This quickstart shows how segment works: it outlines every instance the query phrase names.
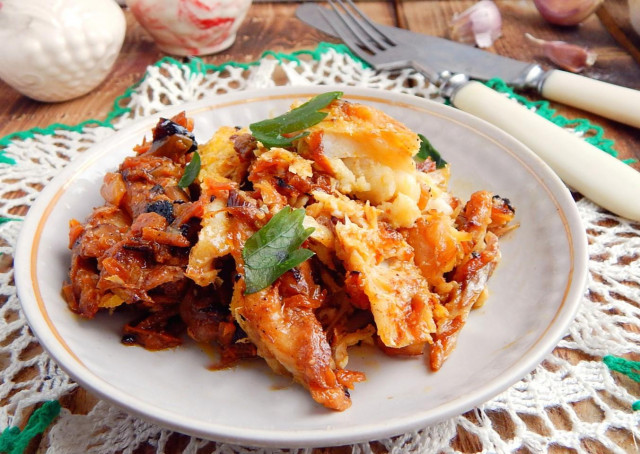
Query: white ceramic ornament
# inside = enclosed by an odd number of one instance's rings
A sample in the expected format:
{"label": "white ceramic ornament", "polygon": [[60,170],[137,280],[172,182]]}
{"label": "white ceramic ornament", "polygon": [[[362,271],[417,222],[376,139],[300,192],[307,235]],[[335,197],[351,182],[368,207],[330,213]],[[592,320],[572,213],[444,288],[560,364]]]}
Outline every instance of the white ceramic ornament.
{"label": "white ceramic ornament", "polygon": [[48,102],[64,101],[86,94],[102,82],[110,71],[121,49],[126,30],[126,24],[123,12],[114,0],[0,0],[0,78],[19,92],[36,100]]}
{"label": "white ceramic ornament", "polygon": [[141,25],[147,30],[161,50],[170,54],[182,56],[194,56],[205,55],[223,51],[231,46],[235,40],[237,31],[244,19],[253,0],[125,0],[131,11]]}

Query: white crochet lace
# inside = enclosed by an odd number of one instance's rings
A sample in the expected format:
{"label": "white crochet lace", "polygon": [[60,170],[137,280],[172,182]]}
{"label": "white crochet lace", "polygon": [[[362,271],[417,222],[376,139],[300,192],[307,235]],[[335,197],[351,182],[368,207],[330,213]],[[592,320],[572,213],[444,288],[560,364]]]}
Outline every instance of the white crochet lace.
{"label": "white crochet lace", "polygon": [[[579,311],[565,338],[537,369],[507,391],[474,410],[428,428],[391,439],[351,446],[352,453],[390,452],[399,453],[537,453],[553,451],[624,453],[621,443],[631,446],[640,438],[640,414],[630,408],[640,393],[640,385],[608,369],[600,359],[607,354],[629,357],[640,353],[640,226],[604,212],[584,198],[577,203],[589,237],[590,281]],[[196,100],[217,93],[287,84],[345,84],[399,91],[437,99],[437,91],[412,70],[393,74],[368,70],[345,54],[330,47],[312,54],[286,58],[267,56],[254,65],[230,65],[216,69],[170,61],[149,68],[145,79],[122,100],[122,106],[131,109],[114,120],[115,131],[139,117],[153,114],[168,105]],[[0,400],[0,428],[23,425],[34,406],[48,400],[58,400],[72,392],[77,385],[42,351],[25,322],[13,284],[12,257],[21,221],[0,223]],[[159,453],[170,452],[193,453],[265,453],[269,450],[221,444],[173,433],[129,415],[101,400],[86,414],[73,414],[65,408],[44,435],[48,454],[99,453],[132,453],[145,444]],[[12,139],[4,151],[16,164],[0,164],[0,217],[18,218],[37,196],[40,188],[86,147],[116,132],[107,126],[88,125],[76,130],[57,129],[54,134],[25,135]],[[312,452],[307,449],[275,452]]]}

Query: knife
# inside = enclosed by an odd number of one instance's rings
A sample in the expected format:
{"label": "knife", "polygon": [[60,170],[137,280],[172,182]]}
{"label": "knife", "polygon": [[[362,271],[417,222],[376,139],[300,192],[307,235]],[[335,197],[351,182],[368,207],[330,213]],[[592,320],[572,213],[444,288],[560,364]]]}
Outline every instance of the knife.
{"label": "knife", "polygon": [[[607,83],[564,71],[554,69],[546,71],[539,65],[524,62],[498,55],[467,45],[441,38],[414,32],[405,29],[377,24],[391,39],[396,38],[400,41],[411,43],[416,61],[423,64],[435,73],[447,72],[464,74],[474,80],[486,81],[497,76],[515,89],[536,89],[544,98],[585,110],[616,121],[640,128],[640,91]],[[340,20],[333,12],[314,3],[305,3],[297,8],[296,15],[299,19],[331,36],[336,36],[334,29],[326,18]],[[319,11],[322,7],[324,14]]]}

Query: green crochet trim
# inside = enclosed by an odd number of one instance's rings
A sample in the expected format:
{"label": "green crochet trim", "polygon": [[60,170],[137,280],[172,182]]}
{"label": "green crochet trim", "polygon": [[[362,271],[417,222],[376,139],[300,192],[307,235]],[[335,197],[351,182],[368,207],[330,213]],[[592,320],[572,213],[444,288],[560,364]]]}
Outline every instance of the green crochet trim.
{"label": "green crochet trim", "polygon": [[[607,355],[603,357],[603,361],[609,369],[624,374],[636,382],[640,382],[640,361],[633,361],[611,355]],[[632,409],[635,411],[640,410],[640,399],[632,404]]]}
{"label": "green crochet trim", "polygon": [[[219,65],[207,64],[202,59],[194,57],[181,61],[171,57],[165,57],[152,65],[157,67],[167,63],[186,68],[193,74],[205,74],[210,71],[221,71],[229,67],[248,69],[259,64],[262,59],[268,56],[272,57],[281,62],[290,61],[300,64],[300,56],[308,56],[316,61],[320,60],[321,56],[330,50],[347,55],[367,69],[369,65],[355,55],[344,45],[321,42],[315,50],[304,50],[288,53],[265,51],[257,61],[245,63],[231,61]],[[104,120],[91,119],[74,125],[69,125],[56,123],[44,128],[34,128],[9,134],[0,139],[0,163],[15,165],[15,160],[4,154],[4,149],[14,140],[24,140],[38,135],[54,135],[56,130],[62,130],[82,132],[85,127],[92,126],[113,127],[113,121],[131,110],[125,102],[148,75],[146,73],[139,81],[131,86],[120,96],[115,99],[111,110]],[[614,142],[603,137],[604,132],[601,127],[591,124],[587,119],[580,119],[570,120],[554,113],[547,101],[532,102],[521,96],[516,94],[501,79],[492,79],[487,85],[510,96],[528,107],[535,107],[537,113],[561,126],[571,126],[588,136],[585,140],[613,156],[617,156],[617,152],[613,148]],[[634,162],[632,159],[624,162]]]}
{"label": "green crochet trim", "polygon": [[1,225],[8,222],[15,221],[21,221],[24,219],[18,218],[8,218],[0,216],[0,225]]}
{"label": "green crochet trim", "polygon": [[15,454],[22,454],[34,437],[44,432],[45,430],[58,415],[61,407],[59,401],[46,401],[40,408],[36,409],[30,417],[25,428],[21,431],[18,427],[9,427],[3,430],[0,436],[0,453]]}
{"label": "green crochet trim", "polygon": [[9,157],[4,154],[4,150],[0,150],[0,163],[12,165],[16,165],[16,161],[13,159]]}

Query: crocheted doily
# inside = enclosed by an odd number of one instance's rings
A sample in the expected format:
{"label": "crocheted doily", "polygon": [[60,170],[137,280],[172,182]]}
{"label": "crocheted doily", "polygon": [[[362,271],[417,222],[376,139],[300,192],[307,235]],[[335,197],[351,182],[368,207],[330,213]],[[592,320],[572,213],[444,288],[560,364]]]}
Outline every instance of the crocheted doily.
{"label": "crocheted doily", "polygon": [[[606,354],[633,360],[640,359],[640,226],[605,212],[584,198],[577,205],[588,234],[590,279],[578,313],[563,340],[537,369],[506,391],[472,411],[427,428],[390,439],[355,445],[345,450],[355,453],[383,452],[430,453],[494,452],[510,453],[569,452],[624,453],[623,442],[630,446],[640,437],[639,414],[631,408],[640,392],[640,385],[619,372],[612,372],[601,360]],[[0,427],[23,426],[33,409],[48,401],[63,399],[78,386],[42,351],[22,315],[13,280],[12,257],[23,215],[44,185],[81,152],[137,118],[153,114],[169,105],[193,101],[215,94],[280,85],[343,84],[398,91],[439,100],[437,90],[412,70],[390,73],[370,70],[340,46],[322,45],[314,51],[286,55],[267,53],[257,63],[210,66],[195,58],[185,63],[166,58],[149,68],[144,78],[116,101],[113,111],[106,120],[20,132],[0,140],[5,151],[0,156],[0,329],[1,396]],[[222,444],[177,434],[127,414],[101,400],[87,414],[73,414],[64,408],[44,435],[49,454],[158,452],[209,453],[263,453],[269,450]],[[612,144],[601,140],[601,130],[594,128],[588,136],[610,152]],[[580,133],[592,127],[579,122],[571,123]]]}

